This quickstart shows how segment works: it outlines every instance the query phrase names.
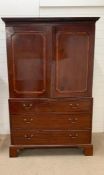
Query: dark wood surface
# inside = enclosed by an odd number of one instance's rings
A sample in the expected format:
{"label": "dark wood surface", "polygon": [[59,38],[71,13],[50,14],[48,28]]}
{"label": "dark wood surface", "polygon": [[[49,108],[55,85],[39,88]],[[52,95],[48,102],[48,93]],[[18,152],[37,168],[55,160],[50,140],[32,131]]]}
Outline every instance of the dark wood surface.
{"label": "dark wood surface", "polygon": [[33,129],[31,130],[38,129],[57,129],[65,129],[69,130],[76,129],[76,130],[91,129],[91,114],[87,113],[66,114],[58,113],[52,114],[54,113],[37,113],[33,115],[26,115],[28,114],[20,115],[12,115],[10,116],[11,120],[11,126],[12,130],[15,129],[29,129],[27,130]]}
{"label": "dark wood surface", "polygon": [[47,97],[45,98],[66,97],[90,97],[92,94],[92,81],[93,69],[94,35],[94,26],[93,22],[88,24],[84,24],[84,26],[81,22],[73,25],[73,23],[69,24],[61,24],[52,26],[48,25],[40,24],[41,25],[34,24],[33,26],[25,27],[21,26],[13,27],[9,27],[7,31],[7,42],[8,40],[7,48],[8,58],[9,82],[10,97],[13,98],[17,97],[20,98]]}
{"label": "dark wood surface", "polygon": [[92,82],[93,62],[93,56],[94,36],[94,26],[92,23],[86,24],[81,23],[75,24],[73,26],[72,22],[71,24],[67,24],[61,25],[56,26],[54,31],[53,34],[53,47],[54,45],[53,52],[53,62],[54,60],[52,67],[53,68],[52,73],[53,76],[52,81],[53,86],[54,84],[52,91],[52,95],[55,97],[81,97],[86,96],[90,97],[92,94]]}
{"label": "dark wood surface", "polygon": [[90,144],[91,139],[91,135],[89,129],[87,132],[86,130],[82,131],[76,130],[78,131],[73,130],[75,131],[58,130],[37,130],[33,131],[27,130],[19,130],[18,132],[14,130],[12,133],[11,138],[12,136],[12,144],[15,145],[47,145],[59,145],[76,144]]}
{"label": "dark wood surface", "polygon": [[92,91],[93,69],[94,48],[95,28],[95,22],[99,19],[95,16],[90,18],[3,18],[6,24],[7,48],[8,73],[9,85],[9,102],[10,122],[11,136],[10,157],[16,157],[19,150],[24,148],[35,147],[78,147],[83,148],[85,155],[93,155],[93,147],[91,142],[92,122],[92,110],[93,106]]}
{"label": "dark wood surface", "polygon": [[92,99],[84,98],[86,99],[73,99],[69,98],[71,99],[48,99],[42,100],[36,99],[30,100],[26,99],[22,100],[9,100],[9,104],[10,114],[19,114],[23,113],[24,114],[40,112],[62,112],[66,113],[75,112],[92,112]]}
{"label": "dark wood surface", "polygon": [[20,18],[16,17],[12,18],[14,17],[9,18],[11,17],[3,18],[2,16],[2,19],[6,24],[11,22],[15,23],[16,22],[20,23],[23,22],[21,23],[27,22],[25,23],[30,22],[30,23],[35,22],[37,22],[35,23],[40,22],[50,22],[50,23],[54,22],[52,23],[57,22],[74,22],[78,21],[79,22],[84,22],[86,21],[91,22],[89,21],[93,22],[92,21],[96,22],[99,18],[100,17],[45,17],[35,18],[37,17],[33,18],[28,18],[30,17],[26,18],[28,17],[22,18],[22,17]]}

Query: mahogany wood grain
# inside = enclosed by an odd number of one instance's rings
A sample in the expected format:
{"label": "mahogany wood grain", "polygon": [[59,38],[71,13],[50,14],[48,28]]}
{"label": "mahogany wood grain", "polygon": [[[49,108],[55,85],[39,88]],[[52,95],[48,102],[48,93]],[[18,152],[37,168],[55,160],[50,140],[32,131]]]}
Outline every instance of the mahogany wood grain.
{"label": "mahogany wood grain", "polygon": [[12,133],[11,137],[12,139],[12,144],[17,145],[58,145],[77,144],[90,144],[91,139],[91,135],[90,130],[79,131],[79,130],[74,131],[60,130],[32,130],[34,131],[26,130],[14,130]]}
{"label": "mahogany wood grain", "polygon": [[53,71],[52,73],[53,79],[52,79],[54,86],[53,85],[52,95],[55,97],[75,97],[84,96],[84,97],[88,96],[88,97],[92,95],[92,82],[93,62],[94,32],[94,27],[93,23],[85,24],[79,23],[75,24],[71,23],[72,24],[62,24],[55,26],[54,30],[53,31],[53,39],[54,37],[53,44],[54,47],[53,52],[53,63],[52,67]]}
{"label": "mahogany wood grain", "polygon": [[87,156],[92,156],[93,154],[93,145],[87,145],[83,146],[83,151],[86,157]]}
{"label": "mahogany wood grain", "polygon": [[9,108],[10,114],[19,114],[23,113],[23,114],[39,112],[66,112],[70,113],[71,112],[80,112],[78,111],[87,112],[92,112],[92,99],[90,98],[84,99],[86,98],[80,99],[71,99],[67,98],[69,99],[50,99],[44,100],[34,99],[30,100],[30,99],[25,100],[27,99],[22,100],[18,99],[13,100],[9,100]]}
{"label": "mahogany wood grain", "polygon": [[29,130],[38,129],[66,129],[70,130],[77,129],[91,129],[91,123],[92,119],[91,114],[82,113],[70,114],[66,114],[58,113],[60,114],[48,113],[38,113],[34,115],[12,115],[10,116],[11,120],[11,126],[12,130],[15,129],[31,129]]}

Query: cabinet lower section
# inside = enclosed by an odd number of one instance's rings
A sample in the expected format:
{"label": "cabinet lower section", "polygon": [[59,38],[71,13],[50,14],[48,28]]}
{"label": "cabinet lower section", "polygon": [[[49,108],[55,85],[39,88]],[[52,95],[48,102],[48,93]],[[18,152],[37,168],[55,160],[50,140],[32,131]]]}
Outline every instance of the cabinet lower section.
{"label": "cabinet lower section", "polygon": [[20,150],[23,148],[28,148],[33,147],[31,148],[48,147],[78,147],[83,148],[85,155],[92,155],[91,135],[92,125],[92,98],[85,98],[79,99],[73,98],[65,99],[14,99],[10,99],[9,102],[10,119],[11,129],[11,139],[10,154],[11,158],[16,156],[18,151],[16,150]]}

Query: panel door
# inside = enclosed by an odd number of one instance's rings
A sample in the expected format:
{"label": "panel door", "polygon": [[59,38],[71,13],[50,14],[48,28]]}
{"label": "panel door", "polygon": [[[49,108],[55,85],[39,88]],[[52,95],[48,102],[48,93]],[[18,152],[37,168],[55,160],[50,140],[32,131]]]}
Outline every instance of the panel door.
{"label": "panel door", "polygon": [[7,32],[7,39],[8,45],[7,43],[8,51],[8,61],[9,81],[10,97],[48,97],[49,93],[49,70],[49,51],[50,47],[49,45],[50,35],[50,31],[48,28],[43,25],[24,25],[26,26],[8,27]]}
{"label": "panel door", "polygon": [[83,23],[72,23],[64,25],[57,25],[53,30],[53,47],[54,45],[53,51],[53,55],[52,80],[53,84],[52,91],[52,95],[55,97],[70,97],[91,96],[92,90],[92,83],[93,63],[93,53],[94,47],[93,49],[94,43],[94,24],[90,23],[86,23],[82,22]]}

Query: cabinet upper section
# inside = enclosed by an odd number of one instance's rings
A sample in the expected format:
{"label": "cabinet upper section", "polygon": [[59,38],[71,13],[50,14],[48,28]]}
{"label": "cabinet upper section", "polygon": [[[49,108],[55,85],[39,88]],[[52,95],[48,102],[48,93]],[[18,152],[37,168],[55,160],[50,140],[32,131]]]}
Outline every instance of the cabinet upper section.
{"label": "cabinet upper section", "polygon": [[99,19],[96,17],[92,18],[2,18],[6,23],[7,45],[8,68],[9,80],[9,89],[11,98],[18,97],[24,98],[45,97],[82,97],[91,97],[92,93],[92,86],[93,64],[94,45],[95,25],[95,21]]}

